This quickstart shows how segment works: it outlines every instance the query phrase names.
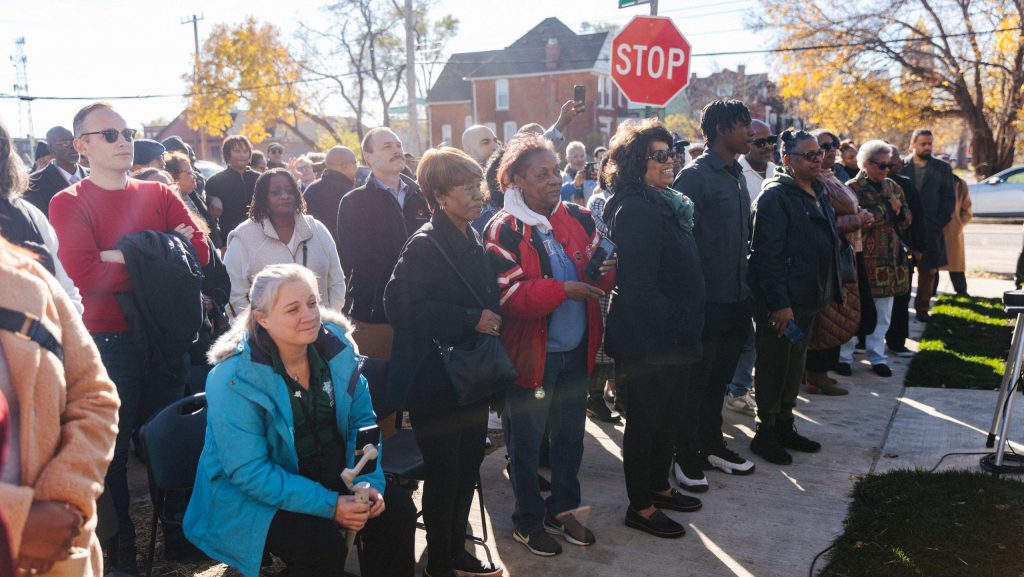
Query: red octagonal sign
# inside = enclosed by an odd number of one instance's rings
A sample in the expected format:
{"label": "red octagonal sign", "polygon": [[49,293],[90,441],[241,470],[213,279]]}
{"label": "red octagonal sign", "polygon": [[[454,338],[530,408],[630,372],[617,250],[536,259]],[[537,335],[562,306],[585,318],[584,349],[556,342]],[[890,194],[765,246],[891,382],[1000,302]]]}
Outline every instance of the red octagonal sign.
{"label": "red octagonal sign", "polygon": [[688,84],[691,46],[669,17],[636,16],[616,36],[612,41],[611,75],[621,90],[632,103],[660,107],[664,105]]}

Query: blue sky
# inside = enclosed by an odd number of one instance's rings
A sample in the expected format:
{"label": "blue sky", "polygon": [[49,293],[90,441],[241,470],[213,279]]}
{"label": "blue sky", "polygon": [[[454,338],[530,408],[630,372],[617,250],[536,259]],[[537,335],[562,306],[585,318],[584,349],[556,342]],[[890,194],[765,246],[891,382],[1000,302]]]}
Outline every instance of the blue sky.
{"label": "blue sky", "polygon": [[[200,42],[215,23],[240,21],[250,14],[279,25],[290,42],[300,21],[315,22],[322,0],[249,0],[241,2],[198,0],[155,1],[149,0],[38,0],[21,4],[23,10],[5,10],[0,21],[0,94],[12,94],[16,71],[10,61],[17,37],[25,37],[30,93],[37,96],[112,96],[150,94],[179,94],[187,89],[181,75],[191,73],[193,45],[192,26],[180,22],[194,13],[206,18],[199,23]],[[649,13],[647,5],[618,10],[616,0],[500,0],[438,0],[433,15],[452,13],[461,20],[459,33],[447,48],[448,53],[498,49],[508,45],[545,17],[555,16],[577,31],[582,21],[624,24],[633,16]],[[660,0],[660,14],[672,18],[698,53],[767,48],[769,38],[743,30],[745,20],[760,4],[755,0],[723,0],[716,2],[684,0]],[[173,118],[183,107],[184,99],[174,96],[143,100],[120,100],[116,103],[133,126],[162,117]],[[71,116],[86,102],[38,100],[32,103],[32,117],[37,137],[56,124],[70,125]],[[702,76],[720,68],[746,64],[748,72],[764,72],[770,64],[763,55],[694,58],[690,68]],[[26,110],[16,100],[0,99],[0,117],[14,134],[27,134]]]}

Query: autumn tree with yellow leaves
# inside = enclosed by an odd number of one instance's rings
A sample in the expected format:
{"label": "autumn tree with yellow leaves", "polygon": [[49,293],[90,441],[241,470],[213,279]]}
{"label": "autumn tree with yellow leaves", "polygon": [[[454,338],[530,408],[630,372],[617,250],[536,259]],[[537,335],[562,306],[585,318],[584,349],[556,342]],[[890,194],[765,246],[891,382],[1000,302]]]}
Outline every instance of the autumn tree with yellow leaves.
{"label": "autumn tree with yellow leaves", "polygon": [[1024,93],[1024,0],[916,0],[841,2],[794,2],[790,0],[761,0],[765,9],[763,25],[780,30],[778,37],[781,95],[799,102],[799,110],[811,123],[849,134],[857,140],[885,138],[904,149],[912,129],[928,125],[948,139],[957,125],[969,130],[975,172],[983,177],[1012,166],[1022,120]]}

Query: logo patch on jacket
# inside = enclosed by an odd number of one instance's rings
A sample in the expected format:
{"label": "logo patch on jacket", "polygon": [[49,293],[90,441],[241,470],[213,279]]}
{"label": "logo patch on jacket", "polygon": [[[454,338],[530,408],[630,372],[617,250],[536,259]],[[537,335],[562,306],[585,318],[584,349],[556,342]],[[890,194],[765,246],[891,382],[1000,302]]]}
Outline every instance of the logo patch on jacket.
{"label": "logo patch on jacket", "polygon": [[583,260],[583,256],[581,252],[577,250],[577,251],[574,252],[574,259],[578,262],[582,262]]}

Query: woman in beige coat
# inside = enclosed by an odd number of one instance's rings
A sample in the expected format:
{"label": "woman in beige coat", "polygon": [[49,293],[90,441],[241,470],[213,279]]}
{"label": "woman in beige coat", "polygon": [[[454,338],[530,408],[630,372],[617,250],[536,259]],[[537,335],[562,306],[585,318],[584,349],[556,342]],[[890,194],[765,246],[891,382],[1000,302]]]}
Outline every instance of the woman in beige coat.
{"label": "woman in beige coat", "polygon": [[[954,186],[956,194],[956,204],[950,220],[944,228],[944,234],[948,264],[940,269],[948,272],[952,284],[957,295],[962,296],[968,296],[967,290],[964,235],[964,227],[971,221],[973,216],[968,184],[960,178],[954,175]],[[939,278],[936,274],[936,284]]]}
{"label": "woman in beige coat", "polygon": [[19,575],[45,574],[55,567],[66,570],[72,561],[66,561],[73,548],[87,549],[88,559],[75,575],[102,576],[102,553],[94,531],[96,524],[96,500],[103,490],[104,474],[114,451],[119,403],[115,388],[101,363],[99,355],[78,314],[58,282],[37,263],[10,244],[0,241],[0,307],[33,316],[63,347],[63,360],[37,341],[0,328],[0,384],[11,408],[7,458],[0,473],[0,503],[9,528]]}

